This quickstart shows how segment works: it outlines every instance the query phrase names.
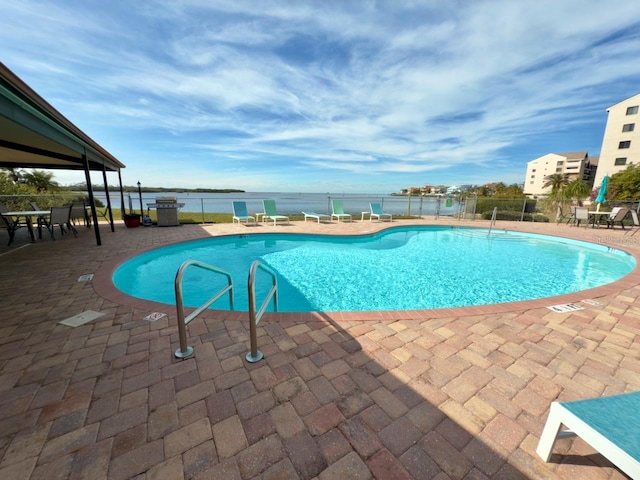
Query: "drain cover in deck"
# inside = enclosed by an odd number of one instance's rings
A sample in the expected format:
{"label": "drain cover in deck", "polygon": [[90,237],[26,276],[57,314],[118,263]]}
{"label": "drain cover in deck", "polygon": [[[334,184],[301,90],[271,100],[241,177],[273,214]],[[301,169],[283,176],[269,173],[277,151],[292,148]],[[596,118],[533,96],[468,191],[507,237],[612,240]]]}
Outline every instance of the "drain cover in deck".
{"label": "drain cover in deck", "polygon": [[68,318],[59,322],[61,324],[72,327],[75,327],[83,325],[104,315],[104,313],[102,313],[90,310],[88,310]]}
{"label": "drain cover in deck", "polygon": [[154,312],[144,317],[144,320],[150,321],[154,322],[168,315],[166,313],[158,312]]}
{"label": "drain cover in deck", "polygon": [[585,308],[574,304],[560,304],[562,305],[548,306],[547,308],[555,312],[560,313],[566,313],[574,311],[582,310]]}

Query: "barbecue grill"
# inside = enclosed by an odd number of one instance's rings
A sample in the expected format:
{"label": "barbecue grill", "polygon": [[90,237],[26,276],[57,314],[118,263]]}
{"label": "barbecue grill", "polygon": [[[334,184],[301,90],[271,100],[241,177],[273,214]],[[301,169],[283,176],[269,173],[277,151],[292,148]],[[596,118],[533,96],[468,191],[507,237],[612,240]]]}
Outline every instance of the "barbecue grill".
{"label": "barbecue grill", "polygon": [[178,203],[177,197],[156,197],[155,203],[147,204],[148,208],[155,208],[157,211],[157,226],[175,226],[179,225],[178,210],[184,206],[184,203]]}

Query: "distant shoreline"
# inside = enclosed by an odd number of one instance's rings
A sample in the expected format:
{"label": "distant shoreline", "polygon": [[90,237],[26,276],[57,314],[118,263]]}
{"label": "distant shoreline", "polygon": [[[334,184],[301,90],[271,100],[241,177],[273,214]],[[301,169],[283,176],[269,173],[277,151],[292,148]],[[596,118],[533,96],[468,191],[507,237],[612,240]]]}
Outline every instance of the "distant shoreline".
{"label": "distant shoreline", "polygon": [[[140,190],[144,193],[160,193],[164,192],[181,193],[247,193],[243,190],[235,189],[219,189],[197,188],[193,189],[181,188],[146,187],[141,187]],[[127,192],[131,191],[138,192],[138,187],[123,187],[123,191]]]}
{"label": "distant shoreline", "polygon": [[[221,189],[199,188],[192,189],[184,188],[147,187],[127,186],[122,186],[122,192],[136,192],[140,191],[143,193],[159,193],[168,192],[181,194],[182,193],[246,193],[246,191],[238,189]],[[104,192],[105,190],[104,186],[98,185],[92,185],[92,190],[95,192]],[[63,190],[68,189],[72,191],[78,191],[78,186],[62,187]],[[109,186],[109,191],[120,191],[120,186]],[[86,187],[83,185],[80,191],[86,191]]]}

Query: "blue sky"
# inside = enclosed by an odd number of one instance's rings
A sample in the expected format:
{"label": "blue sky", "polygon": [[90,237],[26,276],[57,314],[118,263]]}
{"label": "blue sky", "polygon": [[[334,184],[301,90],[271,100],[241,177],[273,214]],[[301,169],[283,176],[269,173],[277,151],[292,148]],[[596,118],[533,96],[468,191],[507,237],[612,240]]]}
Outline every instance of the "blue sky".
{"label": "blue sky", "polygon": [[[586,150],[593,156],[599,155],[608,107],[640,92],[640,2],[605,2],[601,0],[389,1],[242,1],[182,0],[168,1],[23,0],[4,3],[0,31],[2,61],[75,124],[128,166],[121,174],[126,185],[225,188],[261,191],[390,193],[412,185],[523,183],[527,162],[544,154]],[[78,173],[55,171],[55,178],[64,185],[84,180]]]}

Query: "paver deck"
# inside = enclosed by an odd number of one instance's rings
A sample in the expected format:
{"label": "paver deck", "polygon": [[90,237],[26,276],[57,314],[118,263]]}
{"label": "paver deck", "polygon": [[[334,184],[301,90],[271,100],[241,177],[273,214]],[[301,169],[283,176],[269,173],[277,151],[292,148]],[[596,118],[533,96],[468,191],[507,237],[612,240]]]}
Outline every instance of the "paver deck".
{"label": "paver deck", "polygon": [[[192,225],[128,229],[119,223],[113,233],[102,225],[103,246],[97,247],[91,230],[81,230],[80,235],[29,243],[20,235],[10,249],[0,242],[0,478],[25,479],[366,479],[619,479],[627,478],[580,439],[561,440],[549,464],[534,454],[552,400],[563,401],[640,390],[640,270],[613,284],[571,295],[528,302],[472,308],[364,313],[268,314],[259,325],[259,345],[266,359],[253,365],[244,360],[249,341],[247,313],[210,311],[190,324],[187,333],[196,355],[180,361],[172,356],[178,344],[175,307],[133,299],[116,291],[108,280],[116,263],[139,251],[169,243],[228,233],[283,232],[363,233],[389,226],[367,222],[320,224],[302,221],[280,226]],[[640,237],[617,230],[574,228],[564,225],[499,222],[497,227],[579,238],[622,248],[640,258]],[[89,310],[104,314],[99,318],[75,328],[58,324],[62,320]],[[545,306],[592,299],[599,304],[581,303],[585,310],[555,314]],[[461,222],[441,218],[392,223],[445,224],[487,227],[486,222]],[[152,323],[143,317],[159,310],[168,316]],[[84,274],[95,274],[92,281],[77,281]]]}

